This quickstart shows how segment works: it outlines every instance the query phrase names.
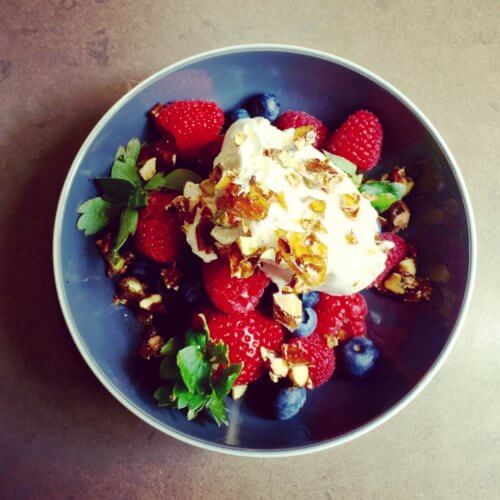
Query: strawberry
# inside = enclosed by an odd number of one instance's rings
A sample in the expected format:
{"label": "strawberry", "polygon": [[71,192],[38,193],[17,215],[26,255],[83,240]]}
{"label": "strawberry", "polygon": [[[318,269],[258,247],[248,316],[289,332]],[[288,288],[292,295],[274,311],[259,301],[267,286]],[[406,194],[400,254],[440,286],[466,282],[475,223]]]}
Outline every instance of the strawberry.
{"label": "strawberry", "polygon": [[316,136],[315,140],[313,144],[316,148],[322,148],[328,135],[328,128],[321,120],[305,112],[289,110],[280,115],[275,124],[280,130],[285,130],[291,128],[297,128],[308,125],[312,126]]}
{"label": "strawberry", "polygon": [[[258,379],[264,370],[264,363],[261,357],[261,347],[273,350],[278,350],[284,338],[284,330],[277,322],[263,315],[257,311],[253,311],[246,314],[233,314],[227,315],[214,309],[207,307],[201,310],[205,315],[210,332],[210,337],[214,342],[221,341],[228,346],[230,364],[243,363],[243,368],[234,385],[241,385],[248,384]],[[196,315],[194,321],[198,320]]]}
{"label": "strawberry", "polygon": [[180,255],[184,244],[184,236],[181,230],[181,222],[176,214],[167,211],[166,208],[178,194],[176,191],[164,191],[150,194],[147,206],[139,211],[139,216],[137,229],[134,235],[134,242],[137,249],[146,256],[160,263],[172,263],[176,261]]}
{"label": "strawberry", "polygon": [[354,163],[360,171],[366,172],[375,166],[379,160],[381,152],[383,133],[381,125],[377,117],[372,113],[365,110],[361,110],[351,115],[329,138],[327,142],[326,148],[329,152],[343,157]]}
{"label": "strawberry", "polygon": [[383,281],[388,274],[393,269],[404,259],[408,252],[408,247],[405,241],[401,237],[396,234],[388,232],[384,232],[379,235],[380,239],[384,241],[389,241],[394,244],[393,248],[389,250],[386,260],[385,267],[381,274],[374,280],[374,285],[378,286],[382,285]]}
{"label": "strawberry", "polygon": [[314,333],[305,338],[297,338],[292,340],[287,344],[282,344],[282,353],[284,358],[292,367],[296,364],[306,364],[309,369],[310,382],[313,388],[320,386],[329,380],[333,375],[335,368],[335,354],[333,350],[328,347],[324,337],[317,333]]}
{"label": "strawberry", "polygon": [[181,157],[188,160],[194,159],[201,150],[205,146],[217,137],[224,123],[224,112],[215,102],[196,100],[188,100],[186,101],[175,101],[160,109],[156,117],[157,125],[162,129],[170,133],[175,139],[178,152]]}
{"label": "strawberry", "polygon": [[245,313],[254,310],[269,283],[269,279],[261,270],[256,270],[252,276],[248,278],[237,278],[231,277],[229,263],[223,259],[218,259],[210,263],[203,265],[202,272],[205,289],[213,305],[223,312],[230,313]]}
{"label": "strawberry", "polygon": [[341,341],[354,336],[360,336],[365,334],[367,329],[365,321],[368,310],[366,302],[364,298],[361,294],[357,294],[342,296],[332,296],[321,292],[319,301],[316,307],[316,311],[318,319],[318,325],[315,331],[325,337],[327,341],[333,338]]}

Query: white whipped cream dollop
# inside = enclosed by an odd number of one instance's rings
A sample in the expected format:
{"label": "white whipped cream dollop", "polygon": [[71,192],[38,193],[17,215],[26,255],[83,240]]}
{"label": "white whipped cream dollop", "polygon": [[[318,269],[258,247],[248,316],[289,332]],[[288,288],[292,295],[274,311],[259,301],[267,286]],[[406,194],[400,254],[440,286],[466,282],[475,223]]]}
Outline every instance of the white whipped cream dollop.
{"label": "white whipped cream dollop", "polygon": [[[379,232],[377,212],[359,191],[348,175],[335,165],[333,160],[311,145],[311,140],[298,140],[294,129],[281,131],[264,118],[239,119],[227,131],[221,151],[213,162],[225,171],[230,171],[234,182],[241,187],[241,192],[248,192],[252,183],[264,189],[281,194],[280,202],[273,201],[264,220],[245,220],[245,235],[250,234],[253,242],[260,248],[277,250],[277,231],[304,233],[304,219],[319,218],[324,230],[315,232],[315,237],[326,246],[327,271],[324,281],[313,289],[335,295],[345,295],[357,292],[369,286],[384,269],[387,251],[391,244],[377,242],[376,236]],[[277,264],[272,252],[264,252],[259,261],[259,266],[281,289],[293,278],[293,272],[283,260]],[[337,175],[334,188],[327,190],[308,181],[309,172],[305,163],[314,159],[327,162]],[[198,245],[195,232],[200,216],[198,208],[192,224],[186,226],[187,240],[195,254],[207,262],[217,258],[215,253],[202,251]],[[224,238],[226,243],[234,241],[243,234],[241,227],[227,228],[217,226],[212,233],[217,239]],[[345,212],[345,196],[351,197],[355,195],[357,207],[355,216]],[[199,186],[188,183],[184,195],[189,198],[200,194]],[[320,215],[310,207],[313,200],[323,202],[323,210]],[[218,195],[216,190],[212,200],[205,201],[213,207]],[[269,151],[286,152],[278,157]],[[290,173],[294,177],[296,182],[290,183]]]}

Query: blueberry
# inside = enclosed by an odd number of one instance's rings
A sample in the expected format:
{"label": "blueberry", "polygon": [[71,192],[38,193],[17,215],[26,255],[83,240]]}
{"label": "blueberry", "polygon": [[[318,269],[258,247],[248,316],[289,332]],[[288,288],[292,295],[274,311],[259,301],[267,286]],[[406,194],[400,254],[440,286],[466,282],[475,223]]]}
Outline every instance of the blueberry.
{"label": "blueberry", "polygon": [[227,119],[228,117],[228,125],[229,125],[240,119],[249,118],[250,116],[247,110],[243,108],[238,108],[229,113]]}
{"label": "blueberry", "polygon": [[198,303],[201,299],[203,295],[203,287],[200,276],[186,274],[182,279],[179,290],[184,300],[190,304],[194,304]]}
{"label": "blueberry", "polygon": [[311,291],[313,292],[308,292],[303,294],[302,297],[302,303],[304,308],[310,308],[315,307],[318,303],[320,298],[320,294],[319,292]]}
{"label": "blueberry", "polygon": [[289,388],[285,387],[280,389],[276,396],[273,406],[275,417],[279,420],[288,420],[297,414],[303,406],[306,400],[306,389],[297,387]]}
{"label": "blueberry", "polygon": [[268,119],[268,120],[273,121],[279,116],[280,110],[280,104],[275,94],[267,92],[267,93],[260,94],[255,96],[250,99],[248,107],[249,111],[252,116],[261,116]]}
{"label": "blueberry", "polygon": [[303,310],[303,321],[293,333],[299,337],[307,337],[316,329],[317,325],[317,315],[314,309],[307,307]]}
{"label": "blueberry", "polygon": [[128,274],[132,274],[145,279],[152,279],[157,276],[159,272],[158,265],[153,262],[148,260],[144,260],[139,257],[138,256],[131,264],[128,269]]}
{"label": "blueberry", "polygon": [[347,373],[356,377],[362,377],[369,373],[374,367],[379,356],[379,352],[373,342],[365,337],[356,337],[352,338],[341,346],[341,352],[343,361],[343,365]]}

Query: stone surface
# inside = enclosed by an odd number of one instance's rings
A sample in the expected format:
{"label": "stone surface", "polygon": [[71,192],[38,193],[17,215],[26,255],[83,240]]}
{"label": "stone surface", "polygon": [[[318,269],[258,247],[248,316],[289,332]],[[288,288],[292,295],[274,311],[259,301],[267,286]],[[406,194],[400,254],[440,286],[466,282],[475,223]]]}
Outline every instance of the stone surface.
{"label": "stone surface", "polygon": [[[496,316],[500,295],[499,230],[495,216],[500,210],[498,148],[500,141],[500,37],[500,4],[497,0],[417,1],[389,0],[367,1],[227,1],[2,0],[0,23],[0,179],[1,291],[0,312],[0,495],[4,498],[288,498],[496,498],[500,497],[500,424],[499,383],[500,324]],[[447,363],[427,389],[410,406],[384,426],[347,445],[314,455],[279,460],[243,459],[201,451],[159,434],[130,414],[101,387],[77,353],[63,323],[55,295],[51,267],[51,231],[58,193],[73,156],[98,117],[122,94],[146,76],[183,57],[219,46],[255,42],[291,43],[325,50],[358,62],[389,80],[419,105],[444,136],[462,168],[474,204],[479,236],[479,261],[476,291],[466,325]]]}

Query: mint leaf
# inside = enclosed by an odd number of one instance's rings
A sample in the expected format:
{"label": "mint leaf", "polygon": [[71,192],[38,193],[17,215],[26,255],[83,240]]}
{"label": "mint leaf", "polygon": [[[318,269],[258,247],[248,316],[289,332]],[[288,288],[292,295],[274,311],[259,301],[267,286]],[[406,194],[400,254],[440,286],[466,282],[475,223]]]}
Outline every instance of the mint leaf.
{"label": "mint leaf", "polygon": [[205,391],[212,368],[210,363],[205,358],[202,352],[195,345],[190,345],[180,350],[177,354],[177,364],[179,368],[183,382],[191,393],[201,392]]}
{"label": "mint leaf", "polygon": [[171,395],[172,391],[170,386],[166,385],[161,387],[155,391],[153,395],[156,400],[158,401],[158,405],[161,406],[171,406],[172,404]]}
{"label": "mint leaf", "polygon": [[229,364],[228,353],[228,349],[227,345],[220,341],[216,343],[209,343],[207,347],[207,355],[210,361],[211,362],[225,365]]}
{"label": "mint leaf", "polygon": [[363,184],[359,188],[361,192],[369,197],[372,205],[377,211],[381,213],[387,210],[392,204],[401,199],[402,199],[406,192],[406,188],[403,183],[399,183],[384,181],[368,181]]}
{"label": "mint leaf", "polygon": [[127,204],[129,199],[136,191],[136,187],[129,180],[107,177],[98,177],[94,179],[99,190],[107,200],[116,203]]}
{"label": "mint leaf", "polygon": [[207,406],[209,410],[211,415],[214,419],[218,426],[220,426],[222,422],[227,425],[228,423],[227,415],[227,411],[223,401],[217,394],[214,389],[213,390],[208,401]]}
{"label": "mint leaf", "polygon": [[186,346],[195,346],[204,351],[207,344],[207,334],[204,332],[196,331],[190,328],[186,333]]}
{"label": "mint leaf", "polygon": [[78,229],[84,231],[85,236],[96,234],[109,224],[119,215],[121,209],[122,208],[105,200],[101,196],[85,201],[78,209],[78,213],[81,214],[76,225]]}
{"label": "mint leaf", "polygon": [[120,225],[113,252],[116,255],[119,250],[124,244],[130,235],[133,235],[136,231],[138,219],[138,214],[137,210],[127,207],[122,212],[120,220]]}
{"label": "mint leaf", "polygon": [[222,399],[228,394],[235,381],[241,372],[242,368],[242,364],[233,364],[223,370],[219,377],[212,385],[213,388],[219,398]]}
{"label": "mint leaf", "polygon": [[128,201],[128,206],[131,208],[143,208],[147,206],[148,200],[148,195],[142,187],[138,186],[134,192],[131,195]]}
{"label": "mint leaf", "polygon": [[137,186],[142,185],[142,181],[138,172],[136,163],[140,150],[140,143],[138,139],[131,139],[127,145],[126,149],[120,146],[116,154],[114,163],[111,170],[111,177],[117,179],[123,179],[128,181]]}
{"label": "mint leaf", "polygon": [[203,180],[200,176],[191,170],[183,168],[179,168],[167,174],[162,173],[158,173],[145,184],[145,189],[153,191],[164,188],[175,190],[181,192],[183,191],[184,187],[187,182],[199,183]]}

